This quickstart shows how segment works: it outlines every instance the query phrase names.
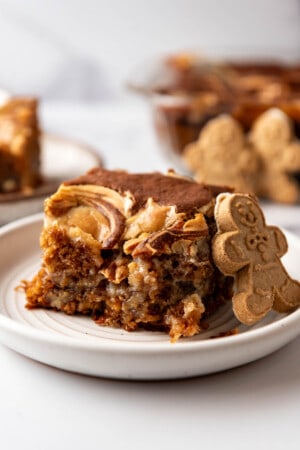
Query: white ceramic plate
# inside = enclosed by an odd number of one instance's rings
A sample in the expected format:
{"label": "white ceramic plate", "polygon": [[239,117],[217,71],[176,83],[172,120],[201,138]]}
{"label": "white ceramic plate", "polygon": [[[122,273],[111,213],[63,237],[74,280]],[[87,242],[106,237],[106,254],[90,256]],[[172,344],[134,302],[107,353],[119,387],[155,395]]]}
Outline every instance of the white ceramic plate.
{"label": "white ceramic plate", "polygon": [[43,210],[43,205],[44,199],[55,191],[61,182],[78,176],[95,166],[101,165],[101,158],[95,151],[84,144],[60,137],[43,133],[41,136],[41,171],[44,181],[42,185],[36,189],[29,196],[21,193],[0,194],[0,226],[11,221]]}
{"label": "white ceramic plate", "polygon": [[[4,226],[0,231],[0,342],[14,350],[38,361],[63,369],[89,375],[126,379],[173,379],[207,374],[235,367],[261,358],[285,345],[300,333],[300,309],[288,315],[280,315],[272,312],[261,322],[252,327],[240,326],[233,316],[229,305],[213,317],[210,324],[210,330],[196,337],[180,340],[175,344],[171,344],[167,335],[159,332],[127,332],[122,330],[98,326],[90,318],[78,316],[68,316],[62,313],[40,309],[28,310],[24,307],[25,301],[24,293],[15,289],[22,279],[30,279],[38,270],[40,263],[39,236],[42,225],[42,214],[37,214]],[[293,278],[299,278],[300,240],[291,234],[287,233],[290,249],[283,261]],[[239,325],[239,333],[235,335],[224,337],[212,338]]]}
{"label": "white ceramic plate", "polygon": [[300,204],[291,205],[285,204],[281,204],[265,200],[261,200],[260,203],[265,215],[267,223],[286,228],[293,230],[299,228],[300,220]]}

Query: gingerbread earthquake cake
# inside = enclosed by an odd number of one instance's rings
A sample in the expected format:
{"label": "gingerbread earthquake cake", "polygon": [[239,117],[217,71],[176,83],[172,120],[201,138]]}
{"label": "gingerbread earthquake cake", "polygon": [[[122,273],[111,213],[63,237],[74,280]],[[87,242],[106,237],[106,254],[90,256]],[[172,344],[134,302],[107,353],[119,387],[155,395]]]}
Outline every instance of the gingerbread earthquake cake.
{"label": "gingerbread earthquake cake", "polygon": [[55,309],[70,314],[80,313],[92,316],[98,324],[122,328],[129,331],[139,328],[169,332],[173,342],[181,336],[193,336],[206,326],[207,317],[232,296],[232,278],[221,274],[213,262],[211,244],[216,229],[214,210],[216,196],[227,188],[204,185],[170,171],[165,175],[158,173],[133,174],[123,171],[112,171],[96,168],[79,178],[63,183],[54,195],[46,200],[44,224],[40,240],[43,255],[41,268],[31,281],[24,282],[28,308],[42,307]]}
{"label": "gingerbread earthquake cake", "polygon": [[0,193],[4,194],[14,192],[30,193],[41,181],[40,170],[40,154],[39,131],[37,109],[37,100],[30,97],[12,97],[7,99],[0,107]]}

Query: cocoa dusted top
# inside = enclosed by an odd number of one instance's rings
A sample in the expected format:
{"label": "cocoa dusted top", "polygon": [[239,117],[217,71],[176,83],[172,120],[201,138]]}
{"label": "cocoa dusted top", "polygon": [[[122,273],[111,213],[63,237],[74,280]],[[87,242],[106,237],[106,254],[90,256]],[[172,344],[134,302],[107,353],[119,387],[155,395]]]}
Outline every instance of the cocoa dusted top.
{"label": "cocoa dusted top", "polygon": [[153,173],[147,173],[131,174],[125,171],[111,171],[100,168],[94,168],[84,175],[64,183],[66,185],[96,185],[112,189],[123,195],[129,191],[135,200],[134,208],[135,212],[146,204],[148,198],[152,198],[156,202],[161,205],[175,205],[178,212],[187,212],[196,208],[206,205],[218,194],[225,191],[231,191],[231,189],[220,186],[213,186],[201,184],[189,179],[174,176],[171,171],[170,175],[164,175],[157,172]]}

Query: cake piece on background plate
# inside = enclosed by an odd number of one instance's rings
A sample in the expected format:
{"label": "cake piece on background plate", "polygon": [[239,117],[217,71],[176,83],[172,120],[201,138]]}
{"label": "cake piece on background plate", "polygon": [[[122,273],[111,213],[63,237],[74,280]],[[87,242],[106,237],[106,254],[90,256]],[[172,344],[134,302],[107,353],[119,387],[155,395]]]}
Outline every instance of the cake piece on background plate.
{"label": "cake piece on background plate", "polygon": [[0,107],[0,193],[4,194],[14,192],[30,193],[41,183],[40,164],[40,145],[39,138],[40,134],[39,129],[37,110],[38,103],[36,99],[31,97],[11,97],[0,92],[0,98],[1,102]]}

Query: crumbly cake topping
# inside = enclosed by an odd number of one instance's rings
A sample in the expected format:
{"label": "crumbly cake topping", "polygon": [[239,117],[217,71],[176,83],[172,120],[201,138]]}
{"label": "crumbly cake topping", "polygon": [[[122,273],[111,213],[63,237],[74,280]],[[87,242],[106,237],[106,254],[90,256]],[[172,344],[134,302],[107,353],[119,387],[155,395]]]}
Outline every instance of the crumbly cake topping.
{"label": "crumbly cake topping", "polygon": [[85,175],[65,183],[66,186],[77,185],[93,185],[106,187],[118,192],[123,195],[127,193],[131,196],[134,201],[133,210],[136,211],[145,205],[149,197],[161,205],[176,205],[177,212],[186,212],[205,205],[209,203],[216,195],[224,190],[224,188],[213,187],[199,184],[188,178],[178,176],[171,171],[166,175],[158,173],[152,173],[130,174],[124,171],[110,171],[100,168],[94,168]]}
{"label": "crumbly cake topping", "polygon": [[128,174],[127,172],[109,171],[97,168],[82,177],[63,183],[55,194],[48,199],[45,204],[45,228],[56,226],[63,228],[72,240],[80,239],[97,249],[109,249],[116,248],[121,244],[126,254],[168,254],[174,243],[183,239],[193,240],[208,234],[208,226],[204,216],[209,217],[213,216],[214,201],[216,194],[222,188],[202,185],[171,172],[167,176],[159,173],[149,174]]}

